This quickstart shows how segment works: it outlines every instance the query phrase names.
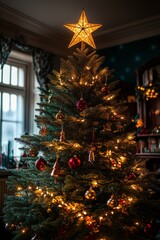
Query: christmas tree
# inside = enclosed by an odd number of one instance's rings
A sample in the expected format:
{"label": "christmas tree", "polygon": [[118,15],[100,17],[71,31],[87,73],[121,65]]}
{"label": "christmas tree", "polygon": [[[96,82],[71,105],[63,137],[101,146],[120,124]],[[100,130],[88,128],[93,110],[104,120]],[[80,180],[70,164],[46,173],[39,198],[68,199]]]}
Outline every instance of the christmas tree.
{"label": "christmas tree", "polygon": [[[25,163],[25,167],[12,171],[12,175],[8,179],[8,186],[12,193],[5,198],[4,217],[7,228],[13,231],[14,239],[51,240],[116,240],[121,239],[126,240],[151,239],[158,233],[159,229],[157,223],[158,207],[153,200],[153,194],[144,161],[136,157],[136,146],[135,135],[131,123],[131,119],[126,116],[128,111],[120,94],[120,90],[117,86],[117,81],[111,81],[112,71],[106,67],[102,68],[104,58],[99,56],[95,50],[91,51],[83,42],[95,47],[93,38],[87,39],[82,33],[87,25],[83,25],[80,32],[73,39],[70,45],[82,41],[81,47],[76,49],[66,60],[62,58],[59,72],[55,70],[48,76],[50,80],[47,89],[41,87],[41,100],[35,120],[39,129],[39,134],[23,135],[15,140],[22,144],[22,159]],[[86,20],[84,11],[80,19],[84,24]],[[68,25],[70,29],[74,26]]]}

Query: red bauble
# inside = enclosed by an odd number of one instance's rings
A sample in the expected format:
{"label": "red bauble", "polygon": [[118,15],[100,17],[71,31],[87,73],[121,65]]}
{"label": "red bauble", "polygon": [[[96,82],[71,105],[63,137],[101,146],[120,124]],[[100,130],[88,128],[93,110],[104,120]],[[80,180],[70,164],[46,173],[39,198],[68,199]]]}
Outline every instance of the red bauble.
{"label": "red bauble", "polygon": [[78,110],[82,111],[86,109],[87,109],[87,105],[83,98],[81,97],[79,101],[77,102],[76,106]]}
{"label": "red bauble", "polygon": [[25,158],[26,156],[27,158],[27,154],[25,153],[23,153],[21,157]]}
{"label": "red bauble", "polygon": [[132,180],[137,177],[136,176],[134,173],[132,173],[127,177],[128,180]]}
{"label": "red bauble", "polygon": [[69,158],[68,164],[71,169],[76,169],[81,165],[81,161],[75,154],[70,160]]}
{"label": "red bauble", "polygon": [[119,204],[124,205],[126,205],[126,200],[124,199],[118,199]]}
{"label": "red bauble", "polygon": [[35,165],[35,166],[38,170],[42,171],[43,169],[47,164],[47,163],[41,156],[40,158],[36,160]]}
{"label": "red bauble", "polygon": [[109,92],[109,90],[107,86],[103,86],[101,89],[101,92],[105,94],[108,94]]}

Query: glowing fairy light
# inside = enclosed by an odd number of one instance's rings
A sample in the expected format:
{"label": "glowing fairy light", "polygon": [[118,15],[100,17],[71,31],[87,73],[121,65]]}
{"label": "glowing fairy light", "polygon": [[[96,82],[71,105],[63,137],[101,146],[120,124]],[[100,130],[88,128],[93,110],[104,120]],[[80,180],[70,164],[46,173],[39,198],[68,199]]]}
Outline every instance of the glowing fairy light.
{"label": "glowing fairy light", "polygon": [[98,185],[98,182],[95,180],[92,181],[92,186],[95,187],[99,186]]}

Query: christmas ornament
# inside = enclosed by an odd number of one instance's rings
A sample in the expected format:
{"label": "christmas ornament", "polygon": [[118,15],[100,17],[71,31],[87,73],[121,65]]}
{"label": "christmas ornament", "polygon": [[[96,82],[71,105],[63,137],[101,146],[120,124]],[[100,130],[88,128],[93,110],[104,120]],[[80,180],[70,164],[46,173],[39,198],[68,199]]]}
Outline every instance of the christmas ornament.
{"label": "christmas ornament", "polygon": [[8,231],[15,231],[17,227],[15,224],[11,223],[6,223],[5,225],[5,229]]}
{"label": "christmas ornament", "polygon": [[56,161],[53,167],[53,169],[51,173],[51,176],[55,178],[59,178],[57,177],[64,175],[65,171],[61,169],[60,165],[58,159],[59,161],[58,157],[57,157]]}
{"label": "christmas ornament", "polygon": [[96,198],[96,193],[92,188],[91,186],[89,189],[85,194],[85,198],[88,200],[95,200]]}
{"label": "christmas ornament", "polygon": [[155,220],[152,220],[147,224],[146,225],[144,228],[144,231],[147,236],[151,238],[152,238],[158,233],[159,229],[159,228]]}
{"label": "christmas ornament", "polygon": [[60,138],[60,142],[65,142],[65,133],[63,129],[63,123],[61,126]]}
{"label": "christmas ornament", "polygon": [[48,135],[49,131],[47,129],[45,125],[44,126],[43,125],[39,131],[39,134],[43,136],[44,136]]}
{"label": "christmas ornament", "polygon": [[94,143],[94,127],[92,130],[92,143],[91,147],[89,151],[89,159],[88,157],[89,162],[93,163],[95,160],[95,153],[97,149],[96,145]]}
{"label": "christmas ornament", "polygon": [[87,18],[84,10],[83,10],[80,16],[78,23],[70,24],[65,24],[64,26],[73,32],[74,32],[73,38],[72,39],[68,47],[69,48],[76,44],[80,42],[86,42],[86,43],[94,48],[96,48],[93,38],[91,34],[93,32],[102,26],[101,24],[96,24],[88,23],[88,19]]}
{"label": "christmas ornament", "polygon": [[65,119],[65,115],[63,114],[61,110],[59,110],[59,111],[56,115],[55,117],[57,121],[63,121]]}
{"label": "christmas ornament", "polygon": [[68,164],[71,169],[76,169],[81,165],[81,161],[75,154],[73,157],[69,159]]}
{"label": "christmas ornament", "polygon": [[101,89],[101,92],[105,94],[108,94],[109,92],[109,90],[107,86],[103,86]]}
{"label": "christmas ornament", "polygon": [[127,178],[129,180],[131,180],[137,177],[136,176],[134,173],[131,173]]}
{"label": "christmas ornament", "polygon": [[126,205],[126,200],[124,199],[118,199],[118,203],[121,205],[125,205],[124,206]]}
{"label": "christmas ornament", "polygon": [[88,161],[92,163],[95,161],[95,153],[92,149],[92,147],[89,152],[89,156]]}
{"label": "christmas ornament", "polygon": [[65,140],[65,132],[62,130],[60,133],[60,142],[64,142]]}
{"label": "christmas ornament", "polygon": [[122,163],[118,161],[117,160],[117,159],[109,158],[111,159],[109,159],[113,170],[114,169],[118,169],[119,167],[119,170],[122,166]]}
{"label": "christmas ornament", "polygon": [[35,166],[38,170],[42,171],[47,164],[47,162],[41,157],[35,161]]}
{"label": "christmas ornament", "polygon": [[27,154],[24,152],[21,157],[25,158],[26,156],[27,158]]}
{"label": "christmas ornament", "polygon": [[38,154],[38,150],[35,148],[30,148],[28,152],[28,156],[31,157],[35,158],[37,155]]}
{"label": "christmas ornament", "polygon": [[87,105],[83,98],[81,97],[79,101],[77,102],[76,106],[78,110],[82,111],[86,109],[87,109]]}

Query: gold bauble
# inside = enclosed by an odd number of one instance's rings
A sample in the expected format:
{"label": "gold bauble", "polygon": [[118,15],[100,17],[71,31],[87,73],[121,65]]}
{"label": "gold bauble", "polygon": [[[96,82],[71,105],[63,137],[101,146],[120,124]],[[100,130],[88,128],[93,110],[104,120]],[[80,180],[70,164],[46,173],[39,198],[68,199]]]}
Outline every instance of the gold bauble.
{"label": "gold bauble", "polygon": [[45,136],[49,134],[49,132],[45,125],[44,126],[43,125],[39,131],[39,133],[41,136]]}
{"label": "gold bauble", "polygon": [[55,118],[59,121],[63,121],[65,119],[65,115],[63,114],[61,110],[58,110],[60,111],[56,114]]}
{"label": "gold bauble", "polygon": [[30,148],[28,152],[28,156],[31,157],[35,158],[38,154],[38,150],[35,148]]}
{"label": "gold bauble", "polygon": [[85,198],[88,200],[95,200],[96,198],[96,193],[91,187],[85,194]]}

